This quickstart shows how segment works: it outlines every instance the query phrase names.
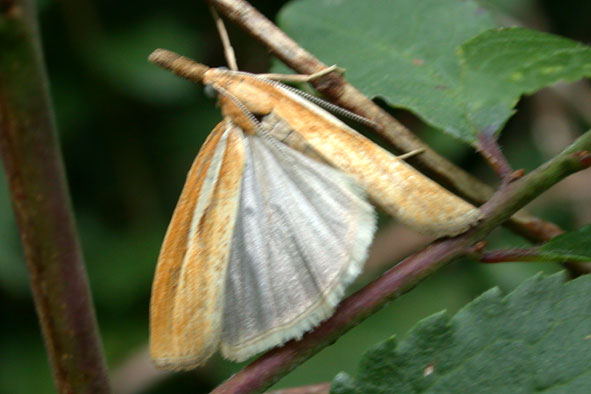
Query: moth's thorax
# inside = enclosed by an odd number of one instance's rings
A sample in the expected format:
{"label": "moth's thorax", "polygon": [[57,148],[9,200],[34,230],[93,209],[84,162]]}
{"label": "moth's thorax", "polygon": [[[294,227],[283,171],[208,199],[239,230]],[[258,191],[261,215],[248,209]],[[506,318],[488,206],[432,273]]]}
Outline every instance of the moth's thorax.
{"label": "moth's thorax", "polygon": [[221,88],[237,99],[253,114],[259,116],[263,116],[270,113],[279,98],[275,88],[273,85],[251,74],[218,69],[210,69],[205,73],[203,81],[205,84],[209,84],[215,88]]}
{"label": "moth's thorax", "polygon": [[303,136],[290,127],[288,123],[283,120],[273,112],[268,115],[263,117],[261,121],[262,127],[272,136],[279,141],[289,146],[293,149],[319,162],[329,164],[326,159],[310,144],[303,138]]}

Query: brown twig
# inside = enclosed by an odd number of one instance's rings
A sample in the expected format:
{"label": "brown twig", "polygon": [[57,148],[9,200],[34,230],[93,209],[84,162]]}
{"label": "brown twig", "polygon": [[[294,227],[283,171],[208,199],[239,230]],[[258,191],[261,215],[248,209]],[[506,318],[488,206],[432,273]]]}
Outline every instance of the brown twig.
{"label": "brown twig", "polygon": [[540,257],[539,248],[535,247],[533,248],[515,248],[504,250],[487,251],[482,253],[479,257],[479,261],[485,263],[515,262],[521,262],[540,261]]}
{"label": "brown twig", "polygon": [[519,180],[508,185],[481,207],[484,217],[478,225],[466,233],[454,238],[436,241],[427,248],[411,256],[359,291],[342,301],[334,315],[323,323],[313,331],[306,334],[301,340],[288,342],[285,346],[271,350],[235,375],[216,389],[213,393],[246,393],[259,392],[265,389],[306,360],[392,300],[416,286],[420,281],[455,258],[469,251],[471,245],[485,237],[490,231],[508,219],[518,210],[557,182],[572,173],[589,167],[578,152],[591,148],[591,129],[569,147],[553,159]]}
{"label": "brown twig", "polygon": [[209,8],[215,23],[224,49],[224,53],[226,61],[230,70],[237,71],[239,70],[237,64],[234,50],[230,42],[228,34],[223,21],[219,16],[215,9],[210,6]]}
{"label": "brown twig", "polygon": [[477,147],[490,166],[501,180],[503,185],[510,182],[512,178],[511,175],[513,171],[505,156],[503,154],[500,147],[497,142],[495,136],[485,132],[478,133],[478,140]]}
{"label": "brown twig", "polygon": [[34,300],[57,389],[61,393],[110,393],[106,367],[99,338],[82,256],[74,224],[59,147],[57,142],[53,116],[47,88],[47,83],[40,50],[32,2],[24,0],[2,1],[0,12],[2,54],[0,58],[0,148],[27,263]]}
{"label": "brown twig", "polygon": [[284,389],[269,392],[266,394],[328,394],[330,391],[331,382],[321,383],[317,384]]}
{"label": "brown twig", "polygon": [[[399,151],[406,152],[421,148],[425,152],[415,158],[415,162],[432,177],[448,186],[460,195],[473,203],[480,204],[488,200],[493,194],[493,189],[436,153],[390,115],[346,81],[341,75],[333,73],[313,82],[315,88],[332,102],[349,110],[378,124],[377,132]],[[215,8],[268,48],[273,54],[298,73],[311,75],[327,66],[301,47],[264,16],[244,0],[206,0]],[[535,217],[521,210],[511,218],[508,224],[512,230],[535,242],[546,241],[563,232],[558,226]]]}

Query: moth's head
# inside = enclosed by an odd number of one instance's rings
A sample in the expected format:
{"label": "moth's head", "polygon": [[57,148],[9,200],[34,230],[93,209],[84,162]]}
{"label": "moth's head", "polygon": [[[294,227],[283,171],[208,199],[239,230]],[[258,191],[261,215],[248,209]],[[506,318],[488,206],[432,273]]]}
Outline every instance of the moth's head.
{"label": "moth's head", "polygon": [[[218,98],[219,92],[211,85],[213,84],[204,84],[204,92],[207,97],[212,98]],[[226,67],[222,66],[223,67],[217,67],[216,70],[220,70],[225,71],[230,70]]]}

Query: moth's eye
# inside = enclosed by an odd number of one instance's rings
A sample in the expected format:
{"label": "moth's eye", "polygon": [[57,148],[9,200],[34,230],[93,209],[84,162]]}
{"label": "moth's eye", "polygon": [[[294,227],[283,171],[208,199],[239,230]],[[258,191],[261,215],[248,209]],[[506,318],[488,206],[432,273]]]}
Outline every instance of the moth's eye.
{"label": "moth's eye", "polygon": [[205,85],[204,88],[204,92],[207,97],[212,98],[216,98],[218,93],[211,85]]}

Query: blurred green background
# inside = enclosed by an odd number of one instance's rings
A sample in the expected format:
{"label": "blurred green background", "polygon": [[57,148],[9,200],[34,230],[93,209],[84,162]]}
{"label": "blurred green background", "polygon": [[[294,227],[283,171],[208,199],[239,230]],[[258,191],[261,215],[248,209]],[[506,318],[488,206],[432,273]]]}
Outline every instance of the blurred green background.
{"label": "blurred green background", "polygon": [[[215,357],[206,368],[188,373],[169,375],[156,372],[147,361],[148,309],[151,281],[160,244],[189,166],[209,131],[221,118],[214,101],[205,96],[202,89],[147,63],[146,56],[158,46],[173,50],[212,66],[225,65],[220,43],[210,15],[203,1],[129,2],[77,0],[37,1],[46,63],[71,193],[104,345],[116,392],[164,393],[174,390],[208,391],[241,367]],[[458,260],[362,324],[288,376],[276,388],[328,381],[341,369],[352,373],[363,350],[392,335],[402,335],[420,319],[445,308],[452,314],[484,290],[496,285],[507,291],[538,271],[554,272],[560,268],[552,264],[508,264],[488,266]],[[49,393],[55,392],[29,291],[27,275],[3,174],[0,173],[0,289],[3,323],[0,327],[0,393]],[[589,84],[579,84],[557,90],[547,89],[520,102],[517,115],[508,122],[500,142],[514,167],[531,170],[557,152],[590,125],[584,114],[584,96],[589,93]],[[510,20],[517,20],[527,26],[589,43],[591,39],[591,3],[585,0],[496,1],[490,1]],[[531,209],[540,216],[571,230],[591,221],[591,186],[584,176],[575,176],[556,187],[533,204]],[[426,241],[409,231],[393,225],[387,217],[380,218],[381,228],[366,271],[355,288],[361,286]],[[394,115],[444,155],[475,174],[494,183],[496,179],[471,149],[423,125],[416,117],[402,111],[393,111]],[[267,51],[231,24],[229,30],[241,70],[256,72],[267,71],[270,61]],[[491,247],[525,246],[528,242],[501,228],[490,237]],[[272,19],[285,1],[252,1],[253,5]],[[583,111],[576,109],[577,97],[583,97]]]}

